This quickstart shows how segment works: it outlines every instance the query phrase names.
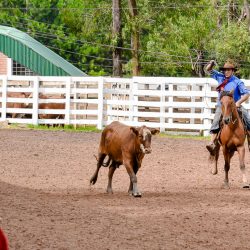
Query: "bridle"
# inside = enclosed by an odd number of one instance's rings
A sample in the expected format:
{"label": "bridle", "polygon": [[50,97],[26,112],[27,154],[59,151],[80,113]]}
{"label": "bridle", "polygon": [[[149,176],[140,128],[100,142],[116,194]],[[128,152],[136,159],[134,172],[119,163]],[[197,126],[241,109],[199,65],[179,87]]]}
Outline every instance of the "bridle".
{"label": "bridle", "polygon": [[223,123],[227,124],[228,126],[231,122],[233,125],[237,122],[238,118],[236,115],[236,117],[233,121],[233,114],[235,111],[235,109],[237,113],[237,108],[235,104],[234,105],[234,106],[231,111],[229,116],[225,117],[228,118],[227,123],[226,120],[224,117],[224,115],[222,111],[223,119]]}

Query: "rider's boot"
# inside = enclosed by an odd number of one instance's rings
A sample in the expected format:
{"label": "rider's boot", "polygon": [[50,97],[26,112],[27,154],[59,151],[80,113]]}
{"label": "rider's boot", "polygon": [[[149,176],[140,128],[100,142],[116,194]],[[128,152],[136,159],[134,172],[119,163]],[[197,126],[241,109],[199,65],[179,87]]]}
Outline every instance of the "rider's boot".
{"label": "rider's boot", "polygon": [[215,155],[216,144],[216,140],[217,134],[211,134],[211,140],[206,146],[207,149],[211,155]]}

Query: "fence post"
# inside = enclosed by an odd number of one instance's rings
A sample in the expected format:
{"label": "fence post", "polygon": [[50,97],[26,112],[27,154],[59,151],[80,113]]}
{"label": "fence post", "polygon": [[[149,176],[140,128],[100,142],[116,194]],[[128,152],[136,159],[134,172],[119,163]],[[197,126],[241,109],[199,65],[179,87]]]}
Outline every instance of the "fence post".
{"label": "fence post", "polygon": [[129,121],[132,122],[133,120],[133,116],[134,118],[133,113],[133,108],[134,104],[133,103],[134,99],[133,90],[133,80],[131,77],[130,81],[129,92]]}
{"label": "fence post", "polygon": [[38,125],[39,123],[38,114],[39,116],[39,76],[38,76],[33,79],[33,101],[32,105],[33,103],[32,120],[32,124],[34,125]]}
{"label": "fence post", "polygon": [[133,116],[133,122],[134,120],[137,124],[138,120],[138,83],[136,83],[134,78],[133,76],[132,80],[131,84],[132,82],[132,98],[131,102],[133,103],[133,114],[135,113],[137,114]]}
{"label": "fence post", "polygon": [[103,127],[103,115],[104,103],[103,99],[104,93],[103,95],[104,89],[104,79],[103,77],[99,77],[98,82],[98,115],[97,120],[98,118],[97,124],[97,128],[101,130]]}
{"label": "fence post", "polygon": [[[80,96],[78,92],[78,90],[80,86],[80,82],[76,81],[75,81],[73,85],[74,90],[75,90],[73,98],[73,100],[78,100]],[[77,126],[77,114],[74,114],[73,118],[74,120],[74,127],[76,130]],[[78,102],[74,102],[73,107],[74,110],[78,110],[79,106],[80,106]]]}
{"label": "fence post", "polygon": [[165,113],[165,82],[162,82],[161,84],[161,88],[160,103],[160,132],[164,132],[165,130],[164,126],[165,122],[165,115],[164,117]]}
{"label": "fence post", "polygon": [[208,136],[209,134],[209,130],[205,128],[211,125],[211,120],[207,118],[205,118],[211,116],[211,107],[209,105],[211,102],[211,96],[210,98],[211,91],[211,87],[209,83],[209,80],[207,80],[205,84],[203,86],[203,94],[204,92],[203,102],[205,106],[204,109],[204,115],[205,117],[203,121],[204,129],[203,136]]}
{"label": "fence post", "polygon": [[[171,83],[169,83],[169,93],[172,95],[170,96],[169,94],[168,100],[169,105],[168,110],[169,116],[171,117],[173,114],[173,93],[174,95],[173,90],[173,84]],[[168,117],[168,122],[169,124],[173,124],[173,118],[169,118]]]}
{"label": "fence post", "polygon": [[2,121],[6,121],[7,111],[7,76],[3,76],[2,85],[2,110],[1,119]]}
{"label": "fence post", "polygon": [[65,103],[65,124],[68,125],[70,124],[70,105],[71,99],[70,101],[71,93],[71,83],[72,79],[71,77],[67,77],[66,84],[66,93],[65,100],[66,98]]}
{"label": "fence post", "polygon": [[[193,84],[189,87],[191,87],[191,91],[193,91],[197,90],[197,86],[194,84]],[[195,119],[194,118],[190,118],[190,125],[195,124]],[[191,114],[195,114],[195,108],[193,107],[191,107],[190,112]],[[195,102],[195,98],[193,95],[191,98],[191,102],[194,103]]]}

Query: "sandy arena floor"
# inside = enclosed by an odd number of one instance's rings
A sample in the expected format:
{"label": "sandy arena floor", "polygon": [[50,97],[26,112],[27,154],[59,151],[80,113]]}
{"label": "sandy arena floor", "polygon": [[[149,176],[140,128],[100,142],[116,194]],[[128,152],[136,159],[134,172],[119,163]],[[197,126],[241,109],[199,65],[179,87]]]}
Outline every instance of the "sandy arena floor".
{"label": "sandy arena floor", "polygon": [[[138,181],[139,187],[143,194],[143,198],[134,198],[127,195],[129,180],[126,170],[122,165],[115,173],[113,185],[114,195],[105,194],[108,168],[102,168],[96,185],[89,187],[89,180],[96,167],[96,160],[93,155],[97,153],[101,133],[83,133],[1,129],[0,134],[1,161],[0,170],[0,225],[8,237],[10,244],[10,249],[35,250],[42,249],[70,250],[95,249],[174,249],[178,250],[183,249],[236,249],[241,250],[250,249],[249,231],[250,211],[250,190],[241,189],[241,173],[239,167],[237,153],[233,158],[230,173],[231,188],[227,190],[221,188],[224,177],[223,162],[221,156],[218,175],[214,176],[210,174],[211,167],[208,162],[208,154],[205,148],[207,140],[177,139],[155,136],[152,141],[153,154],[145,156],[142,166],[138,174]],[[247,172],[250,173],[250,153],[246,152],[246,159]]]}

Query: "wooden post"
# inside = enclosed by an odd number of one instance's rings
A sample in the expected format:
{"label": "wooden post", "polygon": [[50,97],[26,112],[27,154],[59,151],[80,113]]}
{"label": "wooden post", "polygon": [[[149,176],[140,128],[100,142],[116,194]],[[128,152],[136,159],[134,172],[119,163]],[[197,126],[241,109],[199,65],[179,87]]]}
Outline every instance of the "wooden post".
{"label": "wooden post", "polygon": [[6,120],[7,114],[6,115],[7,111],[7,76],[5,76],[3,77],[2,86],[2,109],[1,120],[4,121]]}
{"label": "wooden post", "polygon": [[70,106],[71,102],[70,98],[71,94],[71,77],[68,77],[66,81],[66,94],[65,99],[66,97],[65,103],[66,101],[65,106],[65,124],[69,125],[70,123]]}
{"label": "wooden post", "polygon": [[98,116],[97,120],[98,118],[97,128],[101,130],[103,127],[103,107],[104,109],[103,105],[104,105],[103,99],[104,83],[104,78],[102,77],[100,77],[98,83]]}
{"label": "wooden post", "polygon": [[33,125],[38,125],[39,123],[38,114],[39,116],[39,78],[38,76],[34,79],[33,86],[33,104],[32,121]]}

